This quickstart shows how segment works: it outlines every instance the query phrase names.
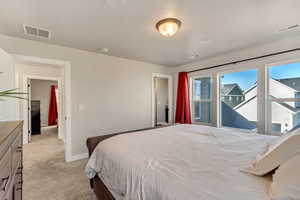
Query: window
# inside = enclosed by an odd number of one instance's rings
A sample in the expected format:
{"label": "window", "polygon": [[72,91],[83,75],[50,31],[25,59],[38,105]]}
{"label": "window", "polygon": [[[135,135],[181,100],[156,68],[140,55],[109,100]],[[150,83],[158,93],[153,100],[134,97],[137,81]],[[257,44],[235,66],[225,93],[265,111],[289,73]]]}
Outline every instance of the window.
{"label": "window", "polygon": [[212,80],[211,77],[199,77],[197,78],[193,78],[192,81],[192,119],[194,123],[203,123],[210,124],[212,120],[212,95],[211,88],[212,88],[211,84]]}
{"label": "window", "polygon": [[278,65],[269,67],[269,107],[268,107],[270,119],[269,122],[269,129],[274,133],[280,134],[281,133],[286,133],[296,127],[300,127],[300,94],[299,96],[300,88],[300,63],[291,63],[293,64]]}
{"label": "window", "polygon": [[[300,61],[287,64],[274,64],[272,65],[262,60],[256,66],[255,61],[247,62],[254,67],[242,70],[242,66],[235,66],[235,69],[241,69],[241,71],[232,71],[225,72],[220,68],[213,71],[214,72],[207,71],[204,73],[209,73],[204,77],[194,77],[190,79],[191,103],[191,109],[192,121],[195,123],[215,124],[219,127],[229,127],[254,131],[263,134],[274,134],[281,135],[297,128],[300,128]],[[215,100],[212,96],[212,91],[218,92],[219,99]],[[212,80],[219,80],[219,84],[212,84]],[[295,59],[294,55],[288,58]],[[219,114],[215,117],[213,113]]]}
{"label": "window", "polygon": [[244,129],[252,130],[256,130],[257,125],[257,90],[256,86],[257,80],[257,70],[249,70],[245,71],[223,74],[221,77],[220,89],[221,107],[220,105],[222,115],[221,116],[221,122],[222,126]]}

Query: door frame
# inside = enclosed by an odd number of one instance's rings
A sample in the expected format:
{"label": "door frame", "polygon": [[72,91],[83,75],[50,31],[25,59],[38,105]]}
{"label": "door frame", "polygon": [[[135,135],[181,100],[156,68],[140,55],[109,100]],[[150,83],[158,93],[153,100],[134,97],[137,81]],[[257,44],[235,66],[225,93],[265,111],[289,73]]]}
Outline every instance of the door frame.
{"label": "door frame", "polygon": [[[63,99],[60,103],[64,108],[61,112],[61,120],[60,120],[62,127],[62,131],[60,134],[65,137],[65,161],[69,162],[74,160],[72,153],[72,148],[71,144],[72,140],[71,121],[72,121],[71,114],[71,63],[68,61],[57,60],[44,58],[27,56],[19,55],[14,54],[15,63],[33,63],[44,64],[48,65],[57,66],[61,68],[63,72],[63,74],[59,83],[63,82]],[[28,107],[23,106],[23,109],[19,110],[19,112],[23,112],[24,120],[24,133],[28,132],[28,128],[25,121],[29,119],[26,115]],[[18,80],[16,77],[16,82],[18,86]],[[19,84],[24,84],[24,78],[22,83]],[[23,142],[27,142],[24,139]],[[24,112],[25,107],[26,111]],[[25,135],[29,136],[26,133]],[[28,143],[28,138],[27,141]]]}
{"label": "door frame", "polygon": [[155,125],[156,112],[155,107],[156,107],[155,104],[156,100],[155,99],[155,83],[154,79],[157,78],[163,78],[168,79],[168,95],[169,117],[169,124],[172,124],[174,120],[173,119],[173,77],[172,75],[156,73],[152,73],[152,93],[151,95],[152,99],[151,104],[152,110],[151,114],[152,122],[152,127],[156,126]]}
{"label": "door frame", "polygon": [[[58,138],[61,139],[65,142],[65,139],[62,132],[64,123],[63,125],[62,107],[66,106],[63,104],[62,99],[62,95],[63,97],[62,91],[61,78],[51,77],[40,76],[34,75],[24,75],[23,78],[23,88],[28,88],[29,83],[31,86],[31,81],[34,80],[56,81],[58,82],[58,86],[59,94],[58,99],[60,103],[58,105]],[[31,106],[29,102],[30,101],[25,101],[27,102],[23,104],[23,113],[27,112],[29,114],[24,115],[24,124],[27,123],[27,132],[23,131],[29,134],[23,134],[24,140],[26,144],[30,142],[32,133],[31,132],[31,128],[30,124],[31,120],[30,115],[31,117]],[[28,100],[29,100],[31,100],[31,94],[32,93],[28,93]],[[30,91],[31,92],[31,88]]]}

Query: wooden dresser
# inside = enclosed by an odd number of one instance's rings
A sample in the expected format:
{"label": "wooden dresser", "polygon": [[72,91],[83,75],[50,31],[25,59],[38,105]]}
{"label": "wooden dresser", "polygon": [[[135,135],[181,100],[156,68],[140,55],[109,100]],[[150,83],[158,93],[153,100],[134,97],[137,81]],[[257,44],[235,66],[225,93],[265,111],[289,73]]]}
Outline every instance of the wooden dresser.
{"label": "wooden dresser", "polygon": [[23,170],[22,161],[22,129],[23,121],[14,121],[10,122],[0,122],[0,200],[22,200],[22,182],[23,184],[22,175],[22,168]]}

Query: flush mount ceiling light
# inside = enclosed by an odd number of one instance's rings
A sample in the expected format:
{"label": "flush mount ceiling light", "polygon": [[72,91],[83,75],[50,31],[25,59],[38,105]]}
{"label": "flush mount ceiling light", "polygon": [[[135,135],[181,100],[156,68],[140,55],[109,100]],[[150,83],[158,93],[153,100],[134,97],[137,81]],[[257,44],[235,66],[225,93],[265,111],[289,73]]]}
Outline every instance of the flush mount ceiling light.
{"label": "flush mount ceiling light", "polygon": [[180,29],[181,25],[181,21],[175,18],[168,18],[161,20],[156,24],[156,28],[163,36],[170,37],[176,34],[176,32]]}

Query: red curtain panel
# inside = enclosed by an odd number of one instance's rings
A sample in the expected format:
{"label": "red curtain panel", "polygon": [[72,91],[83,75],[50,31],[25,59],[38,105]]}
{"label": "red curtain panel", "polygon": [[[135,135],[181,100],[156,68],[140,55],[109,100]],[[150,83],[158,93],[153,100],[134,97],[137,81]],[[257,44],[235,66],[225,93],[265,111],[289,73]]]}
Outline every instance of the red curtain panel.
{"label": "red curtain panel", "polygon": [[54,86],[51,86],[51,92],[49,108],[48,120],[48,124],[49,126],[56,125],[57,125],[58,112],[57,109],[56,92],[55,93],[56,86],[52,85]]}
{"label": "red curtain panel", "polygon": [[176,123],[187,124],[191,124],[190,102],[189,97],[188,76],[187,72],[181,72],[180,71],[178,80],[177,99],[177,104],[175,121]]}

